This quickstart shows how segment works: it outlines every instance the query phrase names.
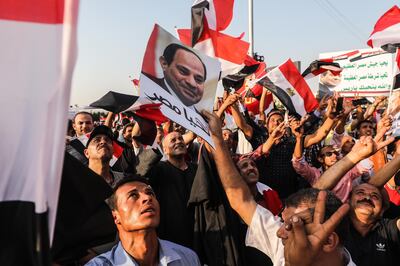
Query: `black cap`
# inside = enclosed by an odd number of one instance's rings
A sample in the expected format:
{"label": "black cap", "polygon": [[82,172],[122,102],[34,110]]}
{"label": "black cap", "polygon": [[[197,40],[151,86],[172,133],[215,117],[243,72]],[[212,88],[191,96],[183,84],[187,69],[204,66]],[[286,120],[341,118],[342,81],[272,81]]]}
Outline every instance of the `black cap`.
{"label": "black cap", "polygon": [[87,148],[92,139],[98,135],[104,135],[108,137],[112,140],[113,140],[113,134],[112,130],[108,127],[104,125],[99,125],[91,132],[90,136],[86,145]]}

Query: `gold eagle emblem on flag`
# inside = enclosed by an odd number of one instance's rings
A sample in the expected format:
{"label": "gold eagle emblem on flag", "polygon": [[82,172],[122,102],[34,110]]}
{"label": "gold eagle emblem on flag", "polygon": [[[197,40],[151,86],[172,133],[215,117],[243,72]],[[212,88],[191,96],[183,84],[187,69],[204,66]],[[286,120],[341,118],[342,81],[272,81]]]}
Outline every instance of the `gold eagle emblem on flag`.
{"label": "gold eagle emblem on flag", "polygon": [[295,90],[292,88],[287,88],[286,90],[287,94],[291,97],[295,95]]}

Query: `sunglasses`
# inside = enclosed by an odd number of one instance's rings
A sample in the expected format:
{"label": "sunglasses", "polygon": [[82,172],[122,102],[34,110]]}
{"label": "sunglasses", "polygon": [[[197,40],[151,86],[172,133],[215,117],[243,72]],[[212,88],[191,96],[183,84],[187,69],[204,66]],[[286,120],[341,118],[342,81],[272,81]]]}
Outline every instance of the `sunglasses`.
{"label": "sunglasses", "polygon": [[335,151],[330,151],[323,154],[324,157],[329,157],[333,155],[334,154],[337,156],[339,156],[339,152]]}

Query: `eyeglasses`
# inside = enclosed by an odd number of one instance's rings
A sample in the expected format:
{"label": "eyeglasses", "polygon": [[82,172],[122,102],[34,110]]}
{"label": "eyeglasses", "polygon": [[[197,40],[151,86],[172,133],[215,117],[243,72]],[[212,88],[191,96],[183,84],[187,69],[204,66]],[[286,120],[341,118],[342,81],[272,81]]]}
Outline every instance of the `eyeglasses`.
{"label": "eyeglasses", "polygon": [[335,151],[331,151],[324,153],[323,156],[328,157],[332,156],[334,154],[337,156],[339,156],[339,152]]}

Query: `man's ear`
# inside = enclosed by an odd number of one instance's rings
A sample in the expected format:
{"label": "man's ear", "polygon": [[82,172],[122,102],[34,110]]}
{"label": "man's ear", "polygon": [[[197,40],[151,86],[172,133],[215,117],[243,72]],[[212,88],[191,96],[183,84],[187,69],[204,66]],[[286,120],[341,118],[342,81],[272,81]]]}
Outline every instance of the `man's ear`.
{"label": "man's ear", "polygon": [[339,236],[334,232],[330,234],[325,242],[322,247],[322,248],[325,253],[329,253],[335,251],[340,242],[339,240]]}
{"label": "man's ear", "polygon": [[88,149],[84,149],[84,154],[87,159],[89,159],[89,156]]}
{"label": "man's ear", "polygon": [[118,225],[116,224],[121,224],[120,219],[119,213],[117,211],[113,210],[112,213],[113,219],[115,224]]}
{"label": "man's ear", "polygon": [[164,72],[167,68],[168,66],[168,64],[165,58],[163,57],[165,56],[160,56],[159,59],[160,64]]}
{"label": "man's ear", "polygon": [[72,126],[75,132],[77,131],[76,128],[76,126],[74,122],[73,121]]}

